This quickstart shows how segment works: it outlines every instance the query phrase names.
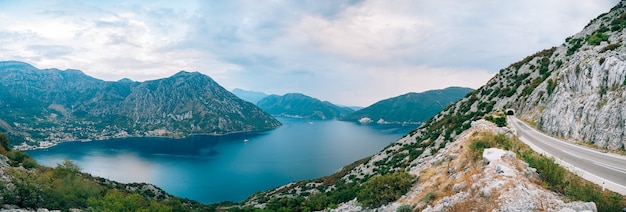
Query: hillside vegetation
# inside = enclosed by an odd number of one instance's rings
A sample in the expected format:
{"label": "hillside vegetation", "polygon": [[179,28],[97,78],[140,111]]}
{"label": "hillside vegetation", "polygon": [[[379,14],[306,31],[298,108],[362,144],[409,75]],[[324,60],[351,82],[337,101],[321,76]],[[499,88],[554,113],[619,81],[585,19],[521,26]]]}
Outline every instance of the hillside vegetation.
{"label": "hillside vegetation", "polygon": [[347,107],[341,107],[333,104],[327,101],[322,101],[318,99],[298,93],[289,93],[281,96],[277,95],[270,95],[258,101],[256,105],[271,115],[290,117],[300,118],[319,119],[323,120],[328,119],[336,119],[353,112],[353,110]]}
{"label": "hillside vegetation", "polygon": [[7,136],[0,133],[0,192],[0,205],[7,205],[11,207],[27,209],[35,209],[42,208],[67,211],[72,208],[93,211],[214,211],[216,206],[207,206],[188,199],[182,199],[168,194],[159,188],[149,184],[141,183],[124,184],[80,172],[82,169],[67,159],[53,168],[38,165],[32,158],[22,151],[11,150]]}
{"label": "hillside vegetation", "polygon": [[341,120],[366,122],[365,120],[380,124],[391,123],[422,123],[443,110],[448,105],[457,101],[473,90],[472,88],[453,87],[449,87],[444,89],[427,91],[420,93],[409,93],[377,102],[372,105],[360,110],[356,111],[341,118]]}

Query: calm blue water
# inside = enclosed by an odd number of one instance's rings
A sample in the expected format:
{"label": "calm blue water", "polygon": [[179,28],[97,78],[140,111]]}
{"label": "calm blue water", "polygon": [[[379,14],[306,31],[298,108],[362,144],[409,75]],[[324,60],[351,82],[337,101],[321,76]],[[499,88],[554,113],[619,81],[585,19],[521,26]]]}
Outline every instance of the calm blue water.
{"label": "calm blue water", "polygon": [[359,159],[372,155],[416,127],[379,127],[361,126],[354,123],[338,121],[324,121],[283,118],[277,118],[285,125],[272,131],[221,136],[195,136],[180,140],[161,138],[132,138],[85,142],[68,142],[43,150],[27,151],[40,164],[53,167],[67,158],[81,166],[84,172],[125,183],[134,182],[145,182],[155,184],[171,194],[205,203],[212,203],[226,201],[241,201],[254,193],[295,181],[315,178],[331,174],[341,167]]}

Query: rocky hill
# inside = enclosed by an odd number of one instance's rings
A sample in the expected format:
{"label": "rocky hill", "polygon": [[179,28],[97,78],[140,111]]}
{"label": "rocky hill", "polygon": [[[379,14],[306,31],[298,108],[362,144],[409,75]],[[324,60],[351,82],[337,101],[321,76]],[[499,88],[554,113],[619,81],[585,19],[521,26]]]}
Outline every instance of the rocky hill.
{"label": "rocky hill", "polygon": [[350,121],[358,121],[362,123],[366,123],[370,122],[382,124],[389,123],[421,123],[425,121],[443,110],[448,105],[457,101],[473,90],[472,88],[452,87],[443,89],[427,91],[420,93],[409,93],[377,102],[372,105],[360,110],[356,111],[341,118],[341,120]]}
{"label": "rocky hill", "polygon": [[270,96],[269,95],[262,92],[250,91],[245,90],[238,88],[236,88],[230,91],[238,97],[244,100],[252,103],[255,104],[262,99],[268,96]]}
{"label": "rocky hill", "polygon": [[[296,182],[265,192],[254,195],[244,202],[244,206],[273,208],[280,209],[294,202],[318,210],[356,206],[385,211],[402,210],[425,209],[429,211],[454,210],[456,195],[470,195],[483,198],[493,196],[490,192],[480,191],[481,185],[465,187],[473,193],[464,193],[460,185],[455,188],[458,179],[464,176],[465,170],[461,171],[452,164],[428,171],[429,166],[445,164],[447,160],[443,153],[451,146],[460,144],[473,123],[482,119],[495,120],[494,116],[502,117],[504,113],[512,113],[534,124],[537,128],[561,137],[593,144],[601,148],[624,150],[625,114],[624,97],[626,86],[626,50],[623,43],[626,30],[626,2],[622,1],[609,12],[593,20],[579,33],[567,39],[564,44],[538,52],[502,69],[486,84],[445,109],[406,136],[374,155],[346,166],[333,175],[308,181]],[[539,173],[541,182],[536,182],[540,189],[547,188],[573,200],[594,201],[599,211],[618,211],[626,206],[625,196],[604,191],[598,186],[569,174],[565,177],[567,171],[545,157],[532,156],[532,152],[515,150],[516,157],[524,160]],[[482,206],[473,210],[480,211],[509,207],[517,211],[511,201],[529,201],[533,210],[551,210],[545,205],[559,202],[555,199],[528,197],[489,201],[481,198],[478,202],[458,202],[463,209],[472,210],[472,205]],[[518,182],[535,181],[532,177],[521,175],[525,178],[500,185],[503,190],[494,190],[500,193],[514,192],[525,185]],[[455,178],[454,184],[441,183],[425,188],[423,183],[439,180],[435,175]],[[476,180],[482,176],[489,177],[486,186],[493,186],[501,177],[476,173],[467,176]],[[473,148],[487,147],[492,144],[475,142]],[[501,139],[501,143],[510,143],[502,149],[513,148],[508,139]],[[470,161],[463,161],[468,167],[472,166]],[[517,170],[525,174],[523,166]],[[392,203],[402,197],[401,203]],[[502,165],[500,172],[507,173]],[[478,169],[487,171],[487,167]]]}
{"label": "rocky hill", "polygon": [[60,163],[54,168],[39,166],[35,160],[22,151],[8,149],[8,142],[4,134],[0,134],[0,211],[46,211],[50,210],[67,211],[138,211],[142,210],[151,211],[215,211],[215,206],[207,206],[191,200],[179,198],[169,194],[154,185],[143,183],[133,183],[125,184],[79,172],[81,168],[68,160]]}
{"label": "rocky hill", "polygon": [[276,95],[271,95],[260,100],[257,104],[258,107],[273,115],[302,118],[319,119],[334,119],[353,112],[353,110],[347,107],[339,107],[327,101],[322,101],[312,97],[297,93],[289,93],[282,96]]}
{"label": "rocky hill", "polygon": [[141,82],[122,80],[115,82],[108,82],[90,77],[77,70],[38,69],[26,63],[7,61],[0,63],[0,132],[6,132],[12,135],[12,139],[25,140],[32,144],[41,141],[55,141],[86,139],[104,139],[112,137],[141,136],[158,136],[181,137],[193,134],[224,134],[237,132],[267,130],[280,126],[279,122],[253,104],[242,100],[226,90],[206,75],[182,71],[168,78]]}

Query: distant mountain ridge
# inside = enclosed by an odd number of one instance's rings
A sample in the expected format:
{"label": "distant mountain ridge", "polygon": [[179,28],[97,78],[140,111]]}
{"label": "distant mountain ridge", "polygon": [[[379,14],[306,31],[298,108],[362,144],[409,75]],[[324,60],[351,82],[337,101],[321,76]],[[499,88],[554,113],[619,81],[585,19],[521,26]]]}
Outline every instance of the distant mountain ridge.
{"label": "distant mountain ridge", "polygon": [[127,79],[114,82],[103,81],[86,75],[79,70],[38,69],[29,64],[13,61],[0,62],[0,131],[8,132],[13,136],[33,142],[42,141],[56,141],[86,139],[104,139],[114,137],[141,136],[157,136],[182,137],[193,134],[211,134],[218,135],[239,132],[266,130],[279,127],[281,123],[251,103],[241,100],[207,76],[199,73],[182,71],[168,78],[139,82],[135,82]]}
{"label": "distant mountain ridge", "polygon": [[261,100],[257,103],[257,106],[269,113],[273,115],[302,118],[319,119],[325,120],[326,119],[335,119],[354,111],[347,107],[339,107],[327,101],[322,101],[318,99],[298,93],[289,93],[282,96],[276,95],[271,95]]}
{"label": "distant mountain ridge", "polygon": [[373,122],[382,124],[387,123],[421,123],[425,121],[443,110],[446,106],[459,100],[474,89],[469,88],[454,87],[450,87],[443,89],[426,91],[421,93],[415,93],[413,92],[380,101],[372,105],[342,117],[341,120],[350,121],[358,121],[362,123],[366,123]]}
{"label": "distant mountain ridge", "polygon": [[244,100],[252,103],[255,104],[262,99],[270,95],[267,94],[262,92],[244,90],[239,88],[236,88],[230,91],[238,97]]}

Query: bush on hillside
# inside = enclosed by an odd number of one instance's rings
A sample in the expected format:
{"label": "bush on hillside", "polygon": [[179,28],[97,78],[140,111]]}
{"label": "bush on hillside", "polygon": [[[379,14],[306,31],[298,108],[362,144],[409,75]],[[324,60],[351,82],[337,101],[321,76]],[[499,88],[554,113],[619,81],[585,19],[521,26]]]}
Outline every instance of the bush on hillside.
{"label": "bush on hillside", "polygon": [[7,136],[4,134],[0,133],[0,154],[5,155],[7,155],[7,152],[10,151],[9,141]]}
{"label": "bush on hillside", "polygon": [[600,32],[596,32],[590,36],[587,37],[586,40],[589,45],[598,45],[603,41],[608,41],[608,39],[610,36],[610,35]]}
{"label": "bush on hillside", "polygon": [[396,200],[409,191],[412,185],[414,177],[406,172],[396,172],[394,173],[374,176],[366,182],[362,184],[360,190],[357,194],[357,200],[365,206],[371,208],[375,208]]}

